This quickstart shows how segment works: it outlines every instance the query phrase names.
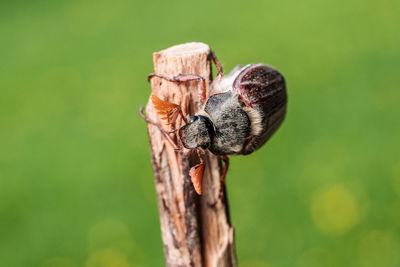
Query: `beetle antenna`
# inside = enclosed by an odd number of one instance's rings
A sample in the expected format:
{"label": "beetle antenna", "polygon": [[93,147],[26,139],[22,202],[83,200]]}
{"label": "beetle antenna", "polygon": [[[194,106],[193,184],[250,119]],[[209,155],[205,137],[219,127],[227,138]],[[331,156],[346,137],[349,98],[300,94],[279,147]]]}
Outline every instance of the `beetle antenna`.
{"label": "beetle antenna", "polygon": [[139,114],[146,122],[151,124],[157,127],[164,136],[173,147],[175,151],[180,151],[183,149],[176,144],[176,143],[167,132],[163,129],[161,125],[155,122],[146,116],[143,111],[144,110],[144,106],[142,104],[139,109]]}

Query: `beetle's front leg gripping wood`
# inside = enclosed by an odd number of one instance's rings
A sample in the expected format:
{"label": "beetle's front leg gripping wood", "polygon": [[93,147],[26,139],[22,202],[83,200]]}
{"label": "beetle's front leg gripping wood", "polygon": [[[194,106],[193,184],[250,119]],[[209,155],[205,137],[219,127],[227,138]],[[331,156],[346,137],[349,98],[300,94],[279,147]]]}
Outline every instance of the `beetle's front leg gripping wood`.
{"label": "beetle's front leg gripping wood", "polygon": [[171,145],[174,149],[176,151],[181,151],[182,149],[171,137],[169,134],[171,131],[173,132],[177,131],[175,130],[171,130],[170,132],[167,133],[162,127],[160,124],[155,122],[147,117],[143,112],[143,107],[140,107],[139,112],[139,114],[147,123],[152,125],[158,128],[161,133],[163,134],[166,139]]}
{"label": "beetle's front leg gripping wood", "polygon": [[[233,228],[230,223],[227,207],[227,200],[219,201],[215,207],[210,207],[209,203],[215,203],[220,187],[221,163],[219,158],[206,151],[202,157],[205,163],[202,185],[203,190],[201,198],[194,190],[189,174],[190,169],[199,162],[195,150],[188,153],[175,151],[163,134],[154,124],[148,124],[148,128],[153,168],[155,179],[165,257],[167,266],[236,266],[233,237]],[[154,72],[166,77],[174,77],[180,74],[191,74],[203,77],[208,92],[211,78],[211,59],[210,48],[204,43],[189,43],[188,44],[178,45],[153,54]],[[151,81],[152,93],[165,101],[179,105],[184,115],[195,114],[201,106],[201,101],[198,91],[198,83],[194,82],[182,83],[177,83],[154,77]],[[184,122],[180,116],[170,125],[163,122],[157,113],[151,101],[148,101],[146,112],[148,118],[158,124],[167,132],[183,126]],[[178,141],[173,133],[170,137]]]}

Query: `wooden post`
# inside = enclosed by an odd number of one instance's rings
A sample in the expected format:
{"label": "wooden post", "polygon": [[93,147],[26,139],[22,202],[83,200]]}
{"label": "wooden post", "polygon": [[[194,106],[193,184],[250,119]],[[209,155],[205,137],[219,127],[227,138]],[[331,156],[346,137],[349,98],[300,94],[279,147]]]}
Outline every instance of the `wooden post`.
{"label": "wooden post", "polygon": [[[148,128],[153,168],[155,179],[164,249],[166,261],[166,266],[236,266],[236,260],[234,248],[233,231],[230,221],[225,188],[222,199],[218,200],[218,195],[220,186],[221,162],[218,157],[208,152],[204,156],[206,167],[204,172],[202,197],[197,195],[190,180],[189,169],[200,161],[195,152],[191,151],[176,152],[157,128],[149,124]],[[180,74],[197,74],[206,79],[207,91],[211,80],[210,48],[205,43],[189,43],[171,47],[167,49],[153,54],[154,72],[170,77]],[[184,115],[193,115],[201,108],[198,90],[200,85],[198,81],[193,81],[180,84],[163,80],[156,77],[151,80],[152,92],[163,100],[181,105]],[[160,119],[149,99],[146,110],[147,116],[151,119],[159,123],[167,130],[172,129]],[[175,126],[177,129],[183,125],[182,119],[178,119]],[[216,206],[209,205],[217,201]]]}

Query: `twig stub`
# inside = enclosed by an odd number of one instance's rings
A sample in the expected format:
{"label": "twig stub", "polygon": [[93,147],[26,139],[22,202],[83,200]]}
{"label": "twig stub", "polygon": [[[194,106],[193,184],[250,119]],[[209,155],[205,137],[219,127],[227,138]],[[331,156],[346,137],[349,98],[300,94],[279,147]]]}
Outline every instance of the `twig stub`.
{"label": "twig stub", "polygon": [[[208,203],[215,203],[218,197],[221,171],[221,163],[218,157],[208,152],[205,153],[204,158],[206,165],[203,181],[203,194],[200,198],[195,192],[189,176],[189,171],[192,166],[198,163],[198,158],[195,152],[176,152],[157,128],[149,124],[148,128],[152,158],[152,162],[157,191],[162,235],[167,266],[236,266],[233,237],[233,228],[230,224],[226,196],[213,207]],[[155,73],[170,77],[176,76],[180,74],[195,74],[204,78],[208,91],[211,75],[210,49],[207,44],[200,43],[189,43],[175,46],[153,54],[153,58]],[[201,106],[198,90],[200,84],[196,81],[187,82],[182,84],[166,81],[156,77],[151,80],[152,92],[163,100],[180,105],[184,115],[190,115],[195,114]],[[146,109],[147,116],[152,120],[161,124],[164,129],[170,130],[171,126],[160,120],[150,100]],[[173,126],[177,129],[183,125],[183,121],[179,118]]]}

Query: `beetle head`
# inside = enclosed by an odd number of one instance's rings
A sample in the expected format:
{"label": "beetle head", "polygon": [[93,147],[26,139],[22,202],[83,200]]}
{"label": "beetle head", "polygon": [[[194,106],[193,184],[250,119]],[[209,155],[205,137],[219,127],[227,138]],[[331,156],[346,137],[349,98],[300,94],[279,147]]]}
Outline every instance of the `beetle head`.
{"label": "beetle head", "polygon": [[179,129],[179,136],[185,148],[192,149],[199,147],[205,149],[209,147],[213,139],[214,133],[215,135],[213,124],[208,118],[204,116],[199,115],[197,116],[191,116],[189,123],[185,125]]}

